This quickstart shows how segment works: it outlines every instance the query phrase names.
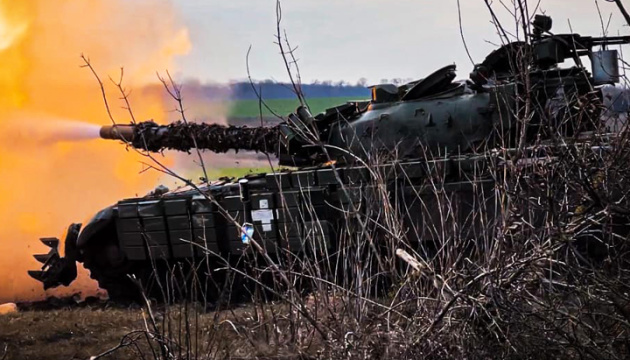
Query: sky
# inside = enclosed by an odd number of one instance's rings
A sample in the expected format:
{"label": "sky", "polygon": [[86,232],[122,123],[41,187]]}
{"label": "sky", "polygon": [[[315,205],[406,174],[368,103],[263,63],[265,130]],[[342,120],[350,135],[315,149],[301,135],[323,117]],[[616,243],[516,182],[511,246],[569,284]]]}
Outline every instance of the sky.
{"label": "sky", "polygon": [[[292,45],[298,46],[297,56],[304,81],[326,80],[355,82],[363,76],[371,83],[394,78],[419,78],[447,64],[457,63],[459,77],[466,77],[472,68],[461,38],[458,22],[457,0],[282,0],[282,27],[286,32]],[[275,0],[190,0],[173,3],[181,16],[181,20],[188,29],[192,46],[189,54],[177,60],[179,76],[204,81],[223,82],[247,78],[246,58],[247,50],[251,45],[250,70],[255,79],[286,80],[284,66],[274,39],[276,28]],[[546,13],[554,18],[554,33],[569,32],[569,22],[574,31],[586,35],[602,35],[602,26],[596,4],[597,2],[606,24],[611,13],[609,35],[630,34],[615,4],[602,0],[541,0],[538,13]],[[461,6],[462,29],[471,55],[475,62],[480,62],[500,41],[483,0],[460,0]],[[492,5],[501,20],[508,24],[511,16],[508,11],[498,0],[494,0]],[[512,0],[503,0],[509,9]],[[535,7],[536,1],[530,1],[531,7]]]}

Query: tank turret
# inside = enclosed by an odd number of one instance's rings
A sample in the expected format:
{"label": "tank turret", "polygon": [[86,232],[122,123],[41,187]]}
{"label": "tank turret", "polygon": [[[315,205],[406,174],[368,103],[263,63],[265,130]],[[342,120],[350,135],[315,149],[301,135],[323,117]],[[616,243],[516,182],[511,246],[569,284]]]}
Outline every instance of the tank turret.
{"label": "tank turret", "polygon": [[349,164],[358,158],[369,159],[374,154],[405,150],[398,153],[398,158],[413,158],[424,157],[426,153],[446,149],[452,152],[466,152],[485,141],[499,123],[504,120],[504,129],[510,127],[515,85],[507,84],[488,88],[476,87],[469,81],[453,81],[455,74],[455,66],[451,65],[438,70],[422,80],[399,87],[391,85],[379,85],[372,88],[372,100],[347,102],[313,117],[303,105],[278,125],[267,127],[229,126],[214,124],[175,122],[167,125],[159,125],[150,121],[133,124],[102,126],[100,136],[105,139],[120,140],[140,150],[154,152],[160,152],[166,150],[189,151],[194,148],[220,153],[241,150],[261,152],[278,157],[280,165],[293,166],[319,165],[333,161]]}

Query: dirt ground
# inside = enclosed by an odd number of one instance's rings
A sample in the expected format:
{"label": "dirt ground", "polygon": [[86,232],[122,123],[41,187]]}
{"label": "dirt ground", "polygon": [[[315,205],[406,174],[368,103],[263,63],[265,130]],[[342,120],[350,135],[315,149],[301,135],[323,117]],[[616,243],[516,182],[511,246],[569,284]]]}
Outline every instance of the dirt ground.
{"label": "dirt ground", "polygon": [[[138,308],[112,308],[105,306],[88,306],[49,310],[27,310],[0,316],[0,359],[6,360],[59,359],[86,359],[100,354],[120,343],[123,336],[134,330],[143,329],[142,311]],[[131,350],[122,349],[103,359],[137,358]]]}
{"label": "dirt ground", "polygon": [[[172,356],[176,358],[196,358],[283,359],[305,358],[304,354],[288,344],[280,346],[272,345],[261,339],[266,338],[263,329],[270,327],[260,325],[256,319],[264,318],[275,312],[286,310],[284,305],[277,304],[265,310],[263,315],[250,305],[237,305],[221,311],[203,310],[201,304],[181,304],[167,306],[152,306],[151,311],[157,331],[153,331],[150,314],[138,305],[122,305],[97,300],[88,304],[77,304],[67,300],[55,303],[45,302],[34,304],[18,304],[19,312],[0,316],[0,360],[38,360],[77,359],[86,360],[96,357],[100,359],[152,359],[163,358],[157,339],[167,339]],[[250,330],[246,341],[240,334],[246,329]]]}

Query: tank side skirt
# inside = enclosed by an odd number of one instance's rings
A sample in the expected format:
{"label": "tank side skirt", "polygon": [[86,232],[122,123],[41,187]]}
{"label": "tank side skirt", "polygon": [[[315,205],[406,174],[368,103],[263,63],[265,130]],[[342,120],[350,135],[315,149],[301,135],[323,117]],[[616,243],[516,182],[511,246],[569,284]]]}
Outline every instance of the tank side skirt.
{"label": "tank side skirt", "polygon": [[[321,241],[329,248],[338,241],[339,226],[343,226],[343,215],[337,209],[346,207],[352,202],[359,204],[367,195],[364,187],[372,180],[369,170],[363,167],[350,167],[335,169],[325,167],[308,170],[268,174],[255,177],[251,183],[253,239],[257,242],[270,254],[279,254],[287,250],[295,254],[313,251],[312,243]],[[130,261],[142,261],[153,259],[177,260],[202,257],[206,254],[205,247],[212,253],[224,256],[250,254],[256,251],[242,235],[239,225],[244,224],[243,207],[237,188],[228,184],[216,189],[209,189],[210,193],[236,222],[226,219],[203,195],[191,193],[172,194],[152,199],[128,199],[118,203],[117,231],[120,247]],[[463,157],[459,159],[428,161],[415,160],[396,162],[379,166],[376,171],[383,175],[392,190],[395,181],[414,187],[421,183],[431,174],[439,173],[449,175],[444,191],[468,191],[470,184],[463,174],[473,168],[475,162],[483,161],[482,157]],[[337,171],[343,187],[337,181],[333,171]]]}

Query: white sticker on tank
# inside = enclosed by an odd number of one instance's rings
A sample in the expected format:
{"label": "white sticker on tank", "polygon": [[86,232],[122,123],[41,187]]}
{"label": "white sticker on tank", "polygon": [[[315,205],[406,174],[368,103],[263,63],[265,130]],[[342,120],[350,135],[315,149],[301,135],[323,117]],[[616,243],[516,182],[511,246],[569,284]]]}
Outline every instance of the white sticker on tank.
{"label": "white sticker on tank", "polygon": [[260,209],[268,209],[269,205],[268,207],[268,200],[266,199],[262,199],[259,201],[259,205]]}
{"label": "white sticker on tank", "polygon": [[253,222],[254,221],[260,221],[263,225],[262,227],[263,231],[268,232],[266,231],[271,231],[271,222],[274,218],[273,211],[271,210],[253,210],[251,213]]}

